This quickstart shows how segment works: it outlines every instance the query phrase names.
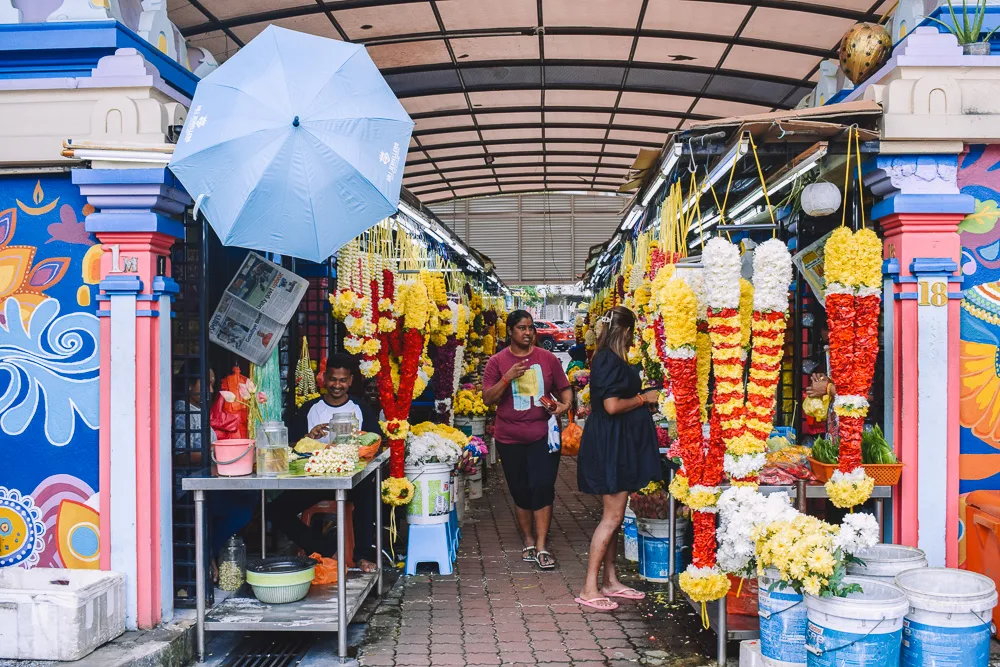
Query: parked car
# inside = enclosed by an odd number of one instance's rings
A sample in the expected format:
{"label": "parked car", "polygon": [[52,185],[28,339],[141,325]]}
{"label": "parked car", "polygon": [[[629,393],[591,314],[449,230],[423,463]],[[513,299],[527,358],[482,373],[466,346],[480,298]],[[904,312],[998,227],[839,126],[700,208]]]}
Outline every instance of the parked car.
{"label": "parked car", "polygon": [[570,323],[563,320],[554,320],[551,322],[561,329],[572,329],[575,327]]}
{"label": "parked car", "polygon": [[557,350],[562,351],[567,349],[575,344],[575,334],[573,328],[565,329],[561,328],[551,321],[541,320],[535,320],[536,340],[536,344],[547,350],[552,351]]}

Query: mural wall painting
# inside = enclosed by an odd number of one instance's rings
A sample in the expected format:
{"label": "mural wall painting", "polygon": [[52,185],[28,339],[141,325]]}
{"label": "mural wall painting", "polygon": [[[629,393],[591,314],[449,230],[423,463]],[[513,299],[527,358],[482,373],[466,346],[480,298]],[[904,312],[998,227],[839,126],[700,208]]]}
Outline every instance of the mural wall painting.
{"label": "mural wall painting", "polygon": [[92,210],[66,174],[57,176],[0,178],[0,566],[97,568],[99,557],[98,469],[99,379],[99,326],[95,311],[101,247],[85,229],[83,221]]}

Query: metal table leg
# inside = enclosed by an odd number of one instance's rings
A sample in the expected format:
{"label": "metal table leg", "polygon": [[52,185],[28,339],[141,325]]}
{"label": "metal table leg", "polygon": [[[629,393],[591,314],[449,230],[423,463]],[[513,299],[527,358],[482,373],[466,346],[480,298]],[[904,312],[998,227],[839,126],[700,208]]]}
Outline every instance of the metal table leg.
{"label": "metal table leg", "polygon": [[197,624],[196,631],[198,660],[203,663],[205,652],[205,601],[206,597],[205,584],[205,569],[204,565],[205,549],[203,531],[204,533],[204,491],[196,490],[194,494],[195,526],[195,538],[196,612]]}
{"label": "metal table leg", "polygon": [[376,563],[377,567],[376,576],[376,591],[378,596],[381,596],[383,592],[383,563],[382,548],[383,530],[381,494],[382,476],[381,465],[374,472],[375,477],[376,537]]}
{"label": "metal table leg", "polygon": [[727,615],[727,599],[724,595],[718,602],[718,613],[717,654],[717,662],[720,667],[725,667],[727,660],[727,644],[728,638]]}
{"label": "metal table leg", "polygon": [[266,492],[261,489],[261,559],[266,558]]}
{"label": "metal table leg", "polygon": [[337,560],[338,576],[337,589],[338,611],[338,655],[342,664],[347,657],[347,624],[346,583],[347,574],[346,565],[345,510],[346,492],[339,488],[336,492],[337,512],[337,534],[338,556]]}
{"label": "metal table leg", "polygon": [[807,501],[806,484],[805,480],[796,480],[795,484],[796,492],[796,504],[797,508],[801,513],[806,514],[807,512]]}
{"label": "metal table leg", "polygon": [[881,498],[875,498],[875,516],[879,529],[879,542],[885,542],[884,513],[884,500]]}
{"label": "metal table leg", "polygon": [[[668,574],[668,599],[671,604],[675,601],[675,586],[674,579],[676,567],[675,557],[676,551],[676,502],[672,494],[669,494],[668,506],[669,522],[669,535]],[[676,472],[672,468],[669,473],[669,482],[672,483]]]}

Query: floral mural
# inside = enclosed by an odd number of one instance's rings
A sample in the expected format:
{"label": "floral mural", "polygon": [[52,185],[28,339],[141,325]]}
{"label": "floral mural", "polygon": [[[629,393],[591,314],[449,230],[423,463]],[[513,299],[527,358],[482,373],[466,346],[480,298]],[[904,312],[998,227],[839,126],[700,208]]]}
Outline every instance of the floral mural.
{"label": "floral mural", "polygon": [[101,248],[82,223],[92,210],[66,174],[49,177],[0,177],[0,455],[0,566],[97,568],[99,557],[98,474],[99,374],[99,328],[95,305]]}

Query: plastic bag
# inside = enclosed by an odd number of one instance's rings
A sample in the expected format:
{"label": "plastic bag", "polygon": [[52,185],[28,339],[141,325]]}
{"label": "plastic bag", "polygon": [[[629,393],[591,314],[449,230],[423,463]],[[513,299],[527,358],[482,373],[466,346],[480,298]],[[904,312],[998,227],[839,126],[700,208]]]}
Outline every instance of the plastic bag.
{"label": "plastic bag", "polygon": [[583,429],[579,424],[575,423],[571,413],[569,413],[569,422],[567,426],[563,431],[561,435],[561,453],[570,456],[576,456],[579,452]]}
{"label": "plastic bag", "polygon": [[320,585],[327,584],[335,584],[338,580],[338,563],[336,558],[324,558],[318,553],[313,553],[309,557],[318,562],[314,569],[314,577],[312,584]]}
{"label": "plastic bag", "polygon": [[560,452],[561,444],[559,421],[557,417],[553,415],[550,418],[548,424],[548,448],[550,453],[556,453]]}

